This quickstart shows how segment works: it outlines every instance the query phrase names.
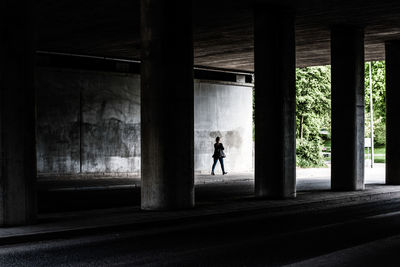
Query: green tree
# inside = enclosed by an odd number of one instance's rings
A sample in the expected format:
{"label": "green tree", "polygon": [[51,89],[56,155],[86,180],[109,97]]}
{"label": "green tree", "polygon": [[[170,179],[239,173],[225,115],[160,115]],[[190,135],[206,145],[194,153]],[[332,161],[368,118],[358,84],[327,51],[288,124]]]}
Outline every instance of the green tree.
{"label": "green tree", "polygon": [[[320,66],[316,67],[296,68],[296,113],[297,165],[301,167],[312,167],[324,165],[321,152],[324,139],[330,139],[330,135],[322,135],[320,131],[324,130],[330,134],[331,113],[331,77],[330,66]],[[372,63],[373,102],[374,108],[375,145],[385,145],[385,140],[386,105],[385,104],[385,65],[384,61],[377,61]],[[369,67],[367,62],[365,68],[365,109],[366,119],[365,136],[370,137],[370,120],[369,112],[370,108],[369,81]]]}
{"label": "green tree", "polygon": [[[378,146],[386,145],[385,136],[386,113],[385,86],[385,61],[371,61],[372,71],[372,86],[373,110],[374,132],[374,144]],[[369,63],[366,63],[365,66],[365,129],[365,136],[370,138],[370,94]]]}
{"label": "green tree", "polygon": [[323,166],[324,164],[322,153],[322,148],[323,140],[321,134],[322,129],[330,133],[330,118],[331,104],[330,99],[331,93],[330,66],[320,66],[316,67],[296,68],[296,117],[297,157],[297,165],[301,167],[308,167]]}

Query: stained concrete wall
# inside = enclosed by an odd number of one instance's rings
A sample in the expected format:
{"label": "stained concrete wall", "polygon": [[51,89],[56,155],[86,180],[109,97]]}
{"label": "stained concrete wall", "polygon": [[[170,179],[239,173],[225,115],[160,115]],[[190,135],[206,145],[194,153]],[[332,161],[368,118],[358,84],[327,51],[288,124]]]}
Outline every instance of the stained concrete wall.
{"label": "stained concrete wall", "polygon": [[[108,72],[81,71],[66,69],[39,68],[36,75],[36,82],[38,90],[38,141],[37,148],[38,172],[42,175],[48,174],[53,175],[101,173],[112,174],[140,174],[140,75]],[[244,172],[252,169],[252,87],[234,84],[200,81],[196,79],[195,86],[195,172],[200,173],[207,173],[211,171],[213,144],[216,136],[221,136],[226,150],[226,170],[232,172]]]}
{"label": "stained concrete wall", "polygon": [[86,173],[115,173],[122,172],[139,174],[140,167],[140,80],[138,75],[126,74],[55,69],[49,69],[41,68],[36,75],[36,82],[38,89],[38,133],[37,156],[39,173],[63,174]]}
{"label": "stained concrete wall", "polygon": [[37,97],[37,168],[39,173],[76,173],[80,172],[80,97],[83,84],[79,73],[48,70],[37,70],[36,77]]}
{"label": "stained concrete wall", "polygon": [[[224,144],[226,156],[225,161],[225,169],[229,172],[247,172],[252,170],[252,111],[252,87],[234,84],[199,81],[195,83],[195,172],[207,173],[211,172],[213,145],[217,136],[221,136],[221,142]],[[216,173],[222,173],[218,162]]]}

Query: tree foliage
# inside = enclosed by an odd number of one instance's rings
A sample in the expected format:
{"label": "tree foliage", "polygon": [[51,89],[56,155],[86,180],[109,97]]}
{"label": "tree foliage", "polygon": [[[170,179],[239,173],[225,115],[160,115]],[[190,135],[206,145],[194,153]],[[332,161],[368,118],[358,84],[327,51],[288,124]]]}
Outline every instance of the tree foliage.
{"label": "tree foliage", "polygon": [[324,165],[322,153],[322,147],[323,141],[321,131],[330,132],[330,116],[331,104],[330,97],[331,95],[330,66],[320,66],[316,67],[296,68],[296,127],[297,147],[296,151],[297,157],[297,165],[301,167],[314,167]]}
{"label": "tree foliage", "polygon": [[[372,88],[373,110],[374,132],[374,144],[380,146],[385,145],[385,131],[386,115],[385,74],[385,61],[371,61],[372,71]],[[365,66],[365,137],[371,137],[370,131],[371,127],[370,118],[370,88],[369,67],[369,63],[366,63]]]}
{"label": "tree foliage", "polygon": [[[331,71],[330,66],[320,66],[316,67],[296,68],[296,145],[297,165],[301,167],[312,167],[323,166],[324,162],[322,152],[324,139],[330,139],[331,126]],[[372,67],[373,108],[374,132],[374,141],[375,145],[385,145],[385,131],[386,115],[385,92],[385,61],[376,61],[371,63]],[[365,63],[365,137],[370,137],[370,118],[369,63]],[[322,130],[328,134],[321,134]]]}

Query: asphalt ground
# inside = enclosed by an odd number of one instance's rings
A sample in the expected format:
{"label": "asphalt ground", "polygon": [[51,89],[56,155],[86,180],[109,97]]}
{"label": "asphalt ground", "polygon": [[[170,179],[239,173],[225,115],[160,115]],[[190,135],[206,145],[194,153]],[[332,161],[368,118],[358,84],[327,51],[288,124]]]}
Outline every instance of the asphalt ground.
{"label": "asphalt ground", "polygon": [[106,234],[94,235],[4,246],[0,247],[0,266],[280,266],[288,264],[303,266],[398,266],[397,260],[400,230],[400,199],[392,199],[370,203],[360,203],[350,206],[306,211],[272,217],[265,213],[261,212],[214,218],[206,218],[160,226],[156,224],[143,229],[116,230]]}
{"label": "asphalt ground", "polygon": [[[140,180],[133,178],[100,177],[87,179],[80,177],[74,179],[46,180],[39,181],[39,224],[21,229],[11,228],[2,230],[12,238],[0,245],[0,266],[278,266],[289,264],[308,266],[396,266],[394,253],[400,244],[396,236],[400,234],[400,190],[394,186],[383,186],[382,168],[376,168],[373,175],[366,174],[367,190],[360,192],[330,192],[329,169],[300,170],[297,181],[298,197],[293,200],[256,200],[253,195],[254,181],[251,174],[210,175],[196,176],[196,209],[178,212],[141,212],[139,208],[140,200]],[[377,255],[385,258],[373,260],[372,248],[377,248]],[[110,226],[101,228],[100,222],[110,221]],[[19,230],[20,236],[17,242],[11,241]]]}
{"label": "asphalt ground", "polygon": [[[131,178],[111,177],[106,177],[102,176],[96,177],[74,176],[76,177],[48,177],[45,179],[39,179],[38,188],[38,203],[39,213],[45,213],[69,211],[75,211],[95,209],[136,206],[140,206],[140,179],[136,177]],[[254,178],[252,173],[236,173],[225,175],[196,175],[195,180],[195,195],[196,203],[217,203],[229,201],[236,199],[244,199],[254,197]],[[330,168],[315,168],[313,169],[297,169],[297,190],[299,194],[306,192],[330,191]],[[366,168],[366,184],[373,185],[384,184],[384,164],[376,164],[374,169]]]}

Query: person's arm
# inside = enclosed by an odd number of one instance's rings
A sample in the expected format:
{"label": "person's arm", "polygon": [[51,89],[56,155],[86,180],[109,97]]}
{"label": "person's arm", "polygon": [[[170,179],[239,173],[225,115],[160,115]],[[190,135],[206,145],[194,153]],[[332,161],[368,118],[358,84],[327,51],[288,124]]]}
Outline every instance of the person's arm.
{"label": "person's arm", "polygon": [[221,143],[220,142],[221,150],[224,150],[223,144]]}

